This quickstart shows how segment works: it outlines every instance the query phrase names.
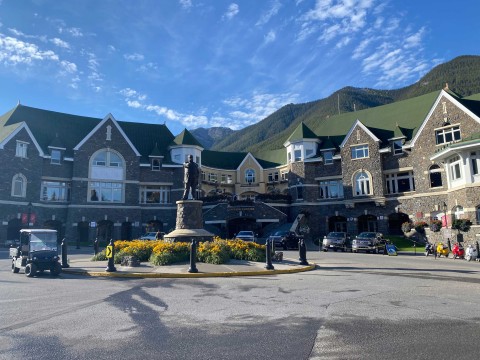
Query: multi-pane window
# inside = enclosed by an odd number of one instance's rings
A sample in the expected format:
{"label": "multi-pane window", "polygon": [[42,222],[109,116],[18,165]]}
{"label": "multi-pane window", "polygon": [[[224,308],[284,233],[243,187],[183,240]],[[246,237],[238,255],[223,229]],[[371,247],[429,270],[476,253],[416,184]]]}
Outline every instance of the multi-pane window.
{"label": "multi-pane window", "polygon": [[26,195],[26,179],[22,174],[18,174],[13,177],[12,182],[12,190],[11,195],[17,197],[25,197]]}
{"label": "multi-pane window", "polygon": [[254,183],[255,181],[255,170],[251,169],[247,169],[245,172],[245,181],[248,183]]}
{"label": "multi-pane window", "polygon": [[90,192],[91,196],[90,199],[91,201],[112,202],[122,202],[123,188],[123,184],[115,182],[106,182],[96,181],[90,183]]}
{"label": "multi-pane window", "polygon": [[208,181],[210,182],[214,182],[214,183],[218,181],[218,178],[216,173],[209,173],[208,176],[209,176]]}
{"label": "multi-pane window", "polygon": [[403,154],[403,150],[402,148],[403,144],[401,143],[404,141],[400,140],[394,140],[392,144],[393,155],[399,155]]}
{"label": "multi-pane window", "polygon": [[323,154],[324,164],[333,164],[333,151],[325,151]]}
{"label": "multi-pane window", "polygon": [[153,171],[157,171],[161,170],[161,164],[160,159],[157,159],[155,158],[151,160],[151,168]]}
{"label": "multi-pane window", "polygon": [[402,172],[391,174],[386,175],[386,183],[387,193],[390,194],[400,193],[414,191],[415,189],[413,172],[409,171],[410,172]]}
{"label": "multi-pane window", "polygon": [[371,193],[370,179],[367,173],[365,172],[360,172],[355,175],[354,180],[354,196],[370,195]]}
{"label": "multi-pane window", "polygon": [[319,198],[322,199],[328,199],[343,198],[343,185],[341,180],[329,180],[327,181],[320,181],[319,184]]}
{"label": "multi-pane window", "polygon": [[42,181],[42,200],[47,201],[56,202],[54,201],[62,202],[70,200],[70,191],[71,185],[69,182],[53,181]]}
{"label": "multi-pane window", "polygon": [[366,158],[370,155],[369,154],[368,144],[363,144],[365,145],[361,145],[353,146],[351,149],[351,155],[352,159],[357,159]]}
{"label": "multi-pane window", "polygon": [[140,189],[140,203],[145,204],[165,204],[170,203],[170,186],[156,186],[152,185],[150,186],[142,186]]}
{"label": "multi-pane window", "polygon": [[27,158],[27,154],[28,144],[29,143],[18,141],[16,143],[16,157]]}
{"label": "multi-pane window", "polygon": [[60,164],[61,162],[61,151],[57,149],[52,149],[51,152],[51,164]]}
{"label": "multi-pane window", "polygon": [[268,176],[268,182],[275,182],[279,180],[279,175],[278,170],[277,172],[269,173]]}
{"label": "multi-pane window", "polygon": [[281,171],[280,175],[281,181],[287,181],[288,179],[288,171]]}
{"label": "multi-pane window", "polygon": [[206,181],[206,174],[203,170],[201,173],[201,175],[202,181]]}
{"label": "multi-pane window", "polygon": [[450,175],[451,180],[457,180],[461,178],[462,177],[461,168],[461,160],[459,156],[455,156],[448,161],[449,165]]}
{"label": "multi-pane window", "polygon": [[443,128],[435,131],[436,139],[436,144],[439,145],[452,142],[461,140],[460,126],[452,126],[454,127]]}
{"label": "multi-pane window", "polygon": [[111,151],[101,151],[95,155],[95,157],[93,160],[93,165],[96,166],[119,167],[122,167],[123,162],[119,155]]}

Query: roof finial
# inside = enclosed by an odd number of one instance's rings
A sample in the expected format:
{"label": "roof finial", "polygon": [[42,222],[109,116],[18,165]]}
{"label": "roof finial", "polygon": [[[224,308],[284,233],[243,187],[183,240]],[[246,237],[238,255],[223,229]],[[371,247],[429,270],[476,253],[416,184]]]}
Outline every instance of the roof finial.
{"label": "roof finial", "polygon": [[20,99],[18,99],[18,101],[17,105],[18,105],[22,104],[20,103]]}
{"label": "roof finial", "polygon": [[444,90],[448,90],[449,89],[448,82],[445,84],[445,86]]}

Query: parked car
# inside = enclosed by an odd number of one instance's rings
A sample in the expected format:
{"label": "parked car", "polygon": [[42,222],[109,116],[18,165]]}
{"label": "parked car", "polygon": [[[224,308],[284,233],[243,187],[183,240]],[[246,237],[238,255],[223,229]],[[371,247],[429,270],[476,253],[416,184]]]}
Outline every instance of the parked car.
{"label": "parked car", "polygon": [[256,242],[256,234],[252,231],[239,231],[235,236],[235,238],[245,241],[249,241]]}
{"label": "parked car", "polygon": [[140,240],[156,240],[163,239],[163,235],[166,233],[160,232],[159,234],[159,238],[157,238],[157,232],[151,232],[147,233],[141,237],[140,236]]}
{"label": "parked car", "polygon": [[290,249],[298,249],[298,243],[302,236],[292,231],[288,231],[284,230],[285,231],[278,231],[274,233],[268,237],[268,240],[273,240],[275,246],[277,246],[281,247],[285,250]]}
{"label": "parked car", "polygon": [[383,234],[378,232],[363,232],[358,235],[355,238],[352,242],[352,251],[355,252],[364,251],[367,253],[373,252],[374,253],[379,253],[383,252],[385,247],[386,241],[383,237]]}
{"label": "parked car", "polygon": [[324,238],[322,244],[322,250],[326,252],[326,251],[331,250],[336,251],[340,250],[344,252],[348,250],[352,251],[350,240],[350,235],[345,232],[329,232]]}

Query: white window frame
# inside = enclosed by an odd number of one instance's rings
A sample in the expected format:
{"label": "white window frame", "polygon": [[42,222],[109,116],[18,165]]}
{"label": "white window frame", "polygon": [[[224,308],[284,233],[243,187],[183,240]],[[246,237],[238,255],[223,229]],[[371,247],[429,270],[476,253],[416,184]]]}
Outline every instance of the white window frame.
{"label": "white window frame", "polygon": [[452,126],[446,127],[435,130],[435,139],[436,145],[441,145],[448,144],[448,143],[460,141],[462,139],[461,135],[460,126],[458,125],[454,125]]}
{"label": "white window frame", "polygon": [[[443,187],[443,183],[441,175],[442,170],[439,165],[435,164],[431,166],[428,172],[429,174],[429,182],[430,188],[438,188]],[[440,185],[436,186],[432,186],[432,175],[439,176],[440,180]]]}
{"label": "white window frame", "polygon": [[480,175],[480,151],[473,151],[475,152],[471,152],[470,156],[471,160],[471,173],[474,175]]}
{"label": "white window frame", "polygon": [[269,183],[274,182],[278,182],[279,180],[279,173],[277,170],[276,172],[268,173],[268,181]]}
{"label": "white window frame", "polygon": [[214,173],[209,173],[208,176],[208,181],[211,182],[216,183],[218,180],[218,174]]}
{"label": "white window frame", "polygon": [[249,184],[251,184],[255,183],[256,178],[256,174],[254,169],[253,169],[250,168],[245,170],[245,182]]}
{"label": "white window frame", "polygon": [[[387,194],[395,194],[415,191],[415,187],[414,176],[413,171],[405,171],[386,175],[386,190]],[[399,191],[399,182],[402,182],[404,180],[408,180],[409,190],[403,191]]]}
{"label": "white window frame", "polygon": [[122,182],[108,181],[91,181],[89,184],[89,194],[92,194],[92,191],[95,190],[97,195],[98,200],[91,200],[91,195],[89,198],[90,202],[116,203],[124,203],[124,185]]}
{"label": "white window frame", "polygon": [[151,170],[154,171],[160,171],[161,169],[161,159],[157,158],[152,158],[151,161]]}
{"label": "white window frame", "polygon": [[403,140],[394,140],[392,143],[392,151],[393,155],[397,156],[403,154],[403,150],[402,145],[403,147]]}
{"label": "white window frame", "polygon": [[29,143],[17,140],[16,143],[16,152],[15,156],[18,157],[23,158],[27,158],[28,152],[28,147]]}
{"label": "white window frame", "polygon": [[319,181],[319,199],[340,199],[344,197],[343,184],[342,180],[322,180],[324,181]]}
{"label": "white window frame", "polygon": [[56,165],[60,165],[61,163],[61,150],[57,149],[51,149],[50,159],[51,159],[50,163]]}
{"label": "white window frame", "polygon": [[140,201],[139,199],[140,204],[167,204],[171,203],[171,187],[166,185],[145,185],[140,187]]}
{"label": "white window frame", "polygon": [[297,162],[302,161],[302,149],[294,149],[294,162]]}
{"label": "white window frame", "polygon": [[[27,181],[26,177],[23,174],[19,173],[13,176],[12,181],[11,196],[14,197],[20,197],[25,198],[26,196]],[[19,189],[17,185],[21,187]]]}
{"label": "white window frame", "polygon": [[59,181],[43,180],[41,188],[41,200],[51,202],[65,202],[70,201],[70,196],[71,182]]}
{"label": "white window frame", "polygon": [[448,160],[449,171],[450,173],[450,178],[452,181],[456,181],[462,179],[463,175],[462,166],[462,159],[457,155],[452,158]]}
{"label": "white window frame", "polygon": [[360,145],[356,145],[351,147],[351,157],[353,160],[360,159],[368,158],[369,156],[369,148],[368,144],[362,144]]}
{"label": "white window frame", "polygon": [[354,187],[354,191],[353,196],[367,196],[372,194],[372,184],[370,175],[366,172],[364,171],[360,171],[356,173],[355,172],[353,179]]}
{"label": "white window frame", "polygon": [[329,165],[333,164],[333,158],[334,154],[333,151],[324,151],[323,153],[323,157],[324,163],[325,165]]}

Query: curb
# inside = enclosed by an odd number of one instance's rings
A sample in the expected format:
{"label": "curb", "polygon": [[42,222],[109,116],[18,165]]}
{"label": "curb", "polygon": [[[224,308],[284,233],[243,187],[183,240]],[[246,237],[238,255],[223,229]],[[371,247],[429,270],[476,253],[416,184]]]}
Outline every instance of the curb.
{"label": "curb", "polygon": [[313,270],[317,267],[315,263],[310,263],[309,265],[293,269],[274,270],[252,271],[226,272],[204,273],[140,273],[132,272],[127,273],[88,271],[89,270],[66,268],[62,272],[76,275],[80,275],[94,277],[132,278],[203,278],[226,277],[263,276],[268,276],[282,274],[288,274],[304,272]]}

